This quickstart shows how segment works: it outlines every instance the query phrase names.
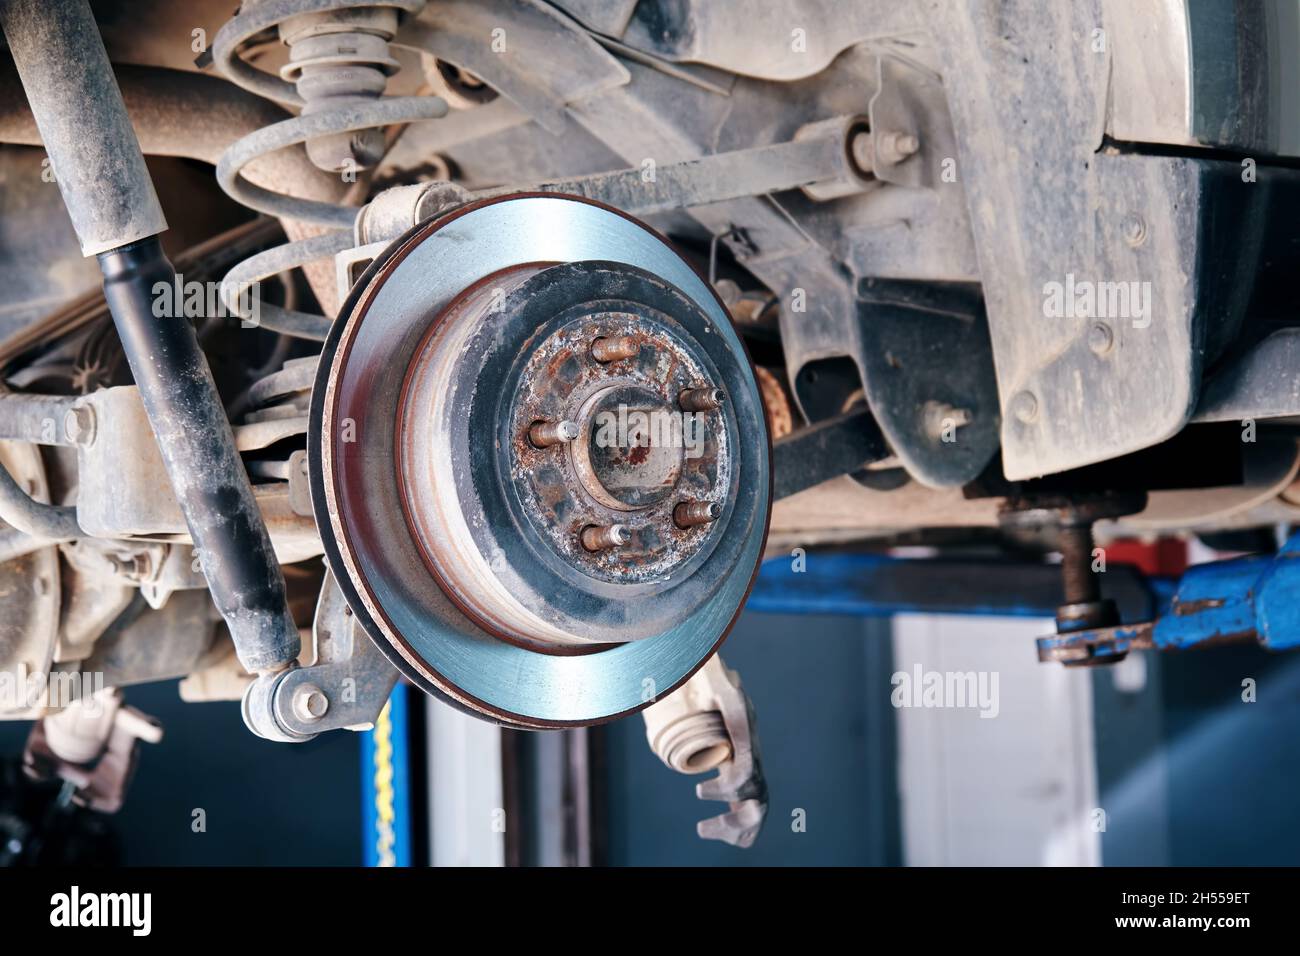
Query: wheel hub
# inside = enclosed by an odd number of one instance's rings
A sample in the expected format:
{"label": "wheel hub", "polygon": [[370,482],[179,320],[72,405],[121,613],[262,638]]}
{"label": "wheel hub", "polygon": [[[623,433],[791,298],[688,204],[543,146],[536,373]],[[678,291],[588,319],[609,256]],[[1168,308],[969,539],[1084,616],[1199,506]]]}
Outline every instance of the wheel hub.
{"label": "wheel hub", "polygon": [[[509,472],[518,485],[523,511],[563,559],[589,575],[611,582],[648,581],[669,576],[709,543],[709,526],[681,528],[672,519],[676,505],[695,501],[724,502],[730,475],[730,450],[734,443],[734,424],[727,409],[699,413],[682,409],[675,398],[680,392],[715,380],[718,373],[702,350],[692,345],[689,331],[664,313],[626,301],[622,311],[587,313],[581,308],[539,343],[524,365],[519,394],[511,411]],[[576,426],[576,439],[539,448],[528,436],[538,422],[569,422]],[[594,289],[606,284],[610,268],[580,264],[557,268],[559,282],[575,280]],[[581,542],[585,529],[622,527],[628,538],[627,543],[592,550]],[[602,361],[593,354],[593,344],[617,340],[626,356]],[[648,276],[635,279],[653,294],[667,296],[671,293]],[[671,304],[682,311],[690,307],[685,300]]]}

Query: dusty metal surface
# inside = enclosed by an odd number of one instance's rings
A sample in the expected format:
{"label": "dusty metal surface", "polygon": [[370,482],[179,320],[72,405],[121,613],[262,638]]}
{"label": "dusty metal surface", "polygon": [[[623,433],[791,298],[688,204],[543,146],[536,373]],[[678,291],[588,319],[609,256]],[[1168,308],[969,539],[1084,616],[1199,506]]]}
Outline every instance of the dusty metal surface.
{"label": "dusty metal surface", "polygon": [[[313,314],[288,281],[246,341],[269,346],[271,333],[324,340],[337,301],[375,255],[319,370],[313,357],[268,377],[221,374],[232,338],[201,326],[243,462],[278,562],[318,553],[311,491],[341,585],[375,637],[415,681],[482,715],[530,726],[561,726],[628,711],[688,671],[729,623],[761,513],[745,445],[756,435],[752,380],[709,356],[739,347],[711,292],[673,255],[640,243],[614,221],[552,215],[544,203],[469,229],[484,205],[385,250],[384,241],[484,194],[573,192],[649,217],[708,271],[755,356],[769,432],[784,435],[778,495],[821,482],[782,501],[773,548],[904,533],[912,543],[995,541],[1002,499],[965,500],[958,488],[996,472],[999,441],[1012,479],[1123,452],[1181,429],[1194,404],[1199,420],[1273,419],[1258,446],[1249,438],[1240,484],[1160,484],[1145,512],[1103,525],[1101,535],[1262,525],[1296,518],[1291,279],[1295,188],[1264,167],[1286,131],[1269,121],[1296,98],[1272,45],[1296,18],[1255,0],[1219,12],[1173,1],[1145,22],[1108,0],[1058,10],[1015,1],[965,4],[763,0],[738,7],[685,0],[622,2],[408,0],[337,18],[333,0],[248,2],[219,38],[216,64],[250,89],[198,72],[210,66],[158,38],[186,23],[160,4],[146,4],[151,31],[138,31],[139,8],[107,0],[95,12],[108,26],[124,100],[145,151],[221,163],[220,178],[235,199],[281,217],[293,243],[249,258],[231,276],[257,282],[304,265],[322,307]],[[195,584],[185,523],[139,408],[115,422],[44,429],[68,399],[41,399],[9,413],[4,435],[80,446],[82,516],[99,535],[142,534],[152,539],[62,547],[70,573],[58,658],[80,660],[136,590],[154,607]],[[84,377],[76,336],[104,312],[86,300],[0,344],[16,388],[65,393],[122,381],[119,364]],[[1040,289],[1079,282],[1150,280],[1154,294],[1131,316],[1041,315]],[[702,416],[703,454],[643,444],[602,444],[596,419],[618,411]],[[660,300],[557,298],[540,283],[580,260],[606,260],[603,284],[661,282]],[[302,693],[269,683],[258,697],[284,734],[304,736],[338,718],[317,711],[329,688],[299,675]],[[13,72],[0,70],[0,141],[37,145],[42,139]],[[384,189],[349,231],[367,180],[350,185],[311,164],[304,141],[329,170],[370,164],[396,136],[402,144],[374,179]],[[1198,142],[1262,153],[1259,187],[1238,194],[1236,156],[1191,152]],[[46,449],[61,516],[77,492],[70,450]],[[54,282],[67,260],[36,243],[14,268]],[[863,408],[851,433],[795,427]],[[302,450],[307,400],[317,370],[321,387],[309,454]],[[34,538],[0,528],[0,555],[30,555]],[[444,112],[430,92],[444,91],[456,113],[402,134],[400,124]],[[194,23],[214,28],[228,9],[185,3]],[[33,203],[8,231],[20,244],[44,207]],[[266,368],[311,349],[279,338]],[[248,89],[310,107],[298,118]],[[8,175],[35,181],[35,148]],[[1249,282],[1257,253],[1277,288]],[[226,257],[249,236],[214,237]],[[186,226],[202,230],[208,216],[187,206]],[[884,455],[872,469],[821,481]],[[1090,491],[1072,468],[1070,495]]]}
{"label": "dusty metal surface", "polygon": [[[476,712],[527,726],[560,726],[604,720],[636,709],[688,677],[724,636],[750,583],[765,530],[770,472],[759,392],[722,305],[702,281],[649,230],[609,209],[571,198],[524,196],[478,204],[417,229],[370,269],[355,292],[352,319],[331,336],[313,398],[313,499],[319,518],[331,528],[326,552],[354,609],[408,677]],[[475,374],[442,378],[449,387],[431,397],[426,435],[440,431],[451,437],[412,461],[445,497],[433,523],[445,529],[432,550],[447,548],[472,567],[477,588],[462,595],[432,574],[403,514],[403,494],[391,463],[398,461],[397,411],[404,398],[391,372],[419,352],[432,320],[471,287],[494,288],[504,270],[531,263],[598,260],[605,298],[638,300],[637,288],[658,284],[686,302],[661,309],[687,329],[728,397],[721,418],[746,425],[728,424],[735,456],[727,487],[727,510],[715,524],[674,530],[714,540],[711,551],[698,553],[661,580],[605,581],[563,561],[526,518],[508,518],[512,506],[495,476],[510,474],[509,453],[529,432],[530,414],[511,414],[530,349],[491,346],[512,341],[512,323],[533,330],[543,343],[574,303],[571,284],[553,281],[525,290],[503,280],[496,322],[478,330],[449,325],[441,357],[461,356]],[[562,636],[581,624],[588,639],[623,640],[590,653],[551,653],[494,635],[466,616],[465,599],[486,591],[496,618],[537,616]],[[619,362],[591,362],[593,376],[620,374]],[[680,621],[681,608],[697,608],[689,622]],[[482,517],[466,523],[466,503]],[[669,374],[659,388],[681,384]],[[628,312],[619,305],[594,312]],[[513,479],[503,487],[517,495]]]}
{"label": "dusty metal surface", "polygon": [[1283,327],[1257,343],[1235,362],[1222,369],[1207,382],[1192,420],[1196,422],[1244,421],[1300,416],[1300,378],[1295,374],[1300,365],[1300,329]]}
{"label": "dusty metal surface", "polygon": [[140,613],[123,615],[96,640],[93,652],[81,665],[82,672],[102,673],[105,686],[121,687],[158,680],[181,678],[191,673],[216,641],[220,619],[206,593],[191,591],[174,595],[160,610],[141,609]]}
{"label": "dusty metal surface", "polygon": [[289,734],[306,737],[331,729],[346,728],[358,730],[373,726],[387,702],[399,674],[368,637],[331,577],[326,576],[313,622],[311,664],[288,671],[275,685],[273,706],[277,721]]}
{"label": "dusty metal surface", "polygon": [[[825,68],[838,53],[855,44],[871,38],[921,32],[925,26],[924,11],[916,4],[869,0],[845,3],[840,0],[764,0],[742,4],[717,3],[712,0],[693,0],[639,4],[631,15],[621,17],[613,11],[594,12],[590,0],[565,0],[559,4],[593,30],[623,28],[615,34],[627,44],[675,62],[697,62],[719,67],[739,74],[786,81],[808,77]],[[811,24],[834,25],[830,29]]]}
{"label": "dusty metal surface", "polygon": [[775,473],[774,498],[781,500],[845,474],[850,474],[889,455],[887,445],[865,409],[858,409],[791,432],[774,443],[773,452]]}
{"label": "dusty metal surface", "polygon": [[[85,257],[166,231],[168,227],[120,94],[89,4],[81,0],[60,4],[56,15],[43,0],[9,0],[0,6],[0,21],[43,140]],[[68,62],[77,64],[77,69],[67,69]]]}
{"label": "dusty metal surface", "polygon": [[[0,564],[0,670],[10,675],[47,675],[53,662],[60,621],[60,566],[56,547],[45,547]],[[49,489],[39,453],[33,446],[7,442],[0,444],[0,464],[30,493],[41,499],[48,499]],[[13,707],[14,701],[0,703],[0,710],[6,710],[5,718],[34,712],[26,706]]]}
{"label": "dusty metal surface", "polygon": [[753,704],[742,688],[739,676],[716,655],[676,692],[643,711],[647,739],[651,748],[669,768],[685,774],[699,774],[717,768],[718,775],[695,785],[698,799],[728,802],[728,811],[697,823],[697,834],[704,839],[717,839],[742,848],[751,846],[761,830],[768,807],[768,793],[760,759]]}
{"label": "dusty metal surface", "polygon": [[[218,77],[138,65],[115,63],[114,70],[130,120],[145,155],[189,158],[216,165],[225,149],[237,139],[265,126],[288,118],[286,111]],[[251,163],[244,172],[250,182],[269,191],[288,193],[310,200],[337,203],[346,201],[355,186],[313,167],[301,146],[293,146],[264,156]],[[41,146],[43,142],[14,71],[0,69],[0,142]],[[333,315],[338,304],[329,263],[313,262],[304,264],[304,272],[324,310]],[[291,241],[319,235],[321,228],[287,217],[281,224]],[[178,271],[188,274],[197,270],[177,260]],[[212,258],[228,250],[222,242]]]}
{"label": "dusty metal surface", "polygon": [[1193,157],[1136,154],[1104,143],[1110,57],[1105,45],[1068,39],[1092,37],[1103,22],[1101,2],[1070,5],[961,5],[932,18],[934,36],[945,61],[944,78],[958,139],[957,158],[977,244],[1003,414],[1001,436],[1004,467],[1010,479],[1030,478],[1111,458],[1159,443],[1181,430],[1195,407],[1202,369],[1239,326],[1259,250],[1255,242],[1266,193],[1243,181],[1238,163]]}
{"label": "dusty metal surface", "polygon": [[1300,11],[1288,4],[1274,4],[1261,0],[1229,4],[1174,0],[1165,3],[1136,4],[1122,0],[1102,0],[1102,11],[1111,53],[1111,85],[1108,133],[1119,141],[1240,149],[1253,155],[1300,154],[1300,124],[1295,109],[1296,24]]}

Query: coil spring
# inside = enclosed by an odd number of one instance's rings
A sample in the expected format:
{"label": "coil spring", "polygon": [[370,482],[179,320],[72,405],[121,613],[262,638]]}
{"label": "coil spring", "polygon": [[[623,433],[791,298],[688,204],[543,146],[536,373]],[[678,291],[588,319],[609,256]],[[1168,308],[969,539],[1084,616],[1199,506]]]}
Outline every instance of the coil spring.
{"label": "coil spring", "polygon": [[[291,242],[250,257],[229,271],[222,284],[222,298],[229,310],[245,319],[251,318],[246,291],[261,280],[351,248],[356,207],[294,196],[262,188],[245,179],[242,170],[262,156],[304,143],[314,164],[333,171],[364,168],[381,155],[383,126],[441,118],[449,109],[445,101],[435,96],[381,97],[387,78],[398,66],[387,51],[398,14],[416,15],[426,0],[263,0],[246,6],[220,29],[212,45],[214,65],[225,77],[246,90],[286,106],[300,108],[300,115],[259,129],[232,144],[220,158],[216,173],[219,185],[230,197],[257,212],[318,227],[324,233]],[[328,317],[261,303],[257,323],[273,332],[323,341],[332,322]],[[291,48],[291,61],[277,77],[253,66],[239,55],[247,43],[274,29]]]}

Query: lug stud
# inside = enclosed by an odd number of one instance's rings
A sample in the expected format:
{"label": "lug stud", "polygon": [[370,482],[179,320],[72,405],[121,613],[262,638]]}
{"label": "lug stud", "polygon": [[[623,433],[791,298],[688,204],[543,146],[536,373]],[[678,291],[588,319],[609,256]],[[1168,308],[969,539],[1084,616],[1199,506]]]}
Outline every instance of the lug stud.
{"label": "lug stud", "polygon": [[619,523],[607,526],[588,526],[583,529],[580,536],[583,547],[589,552],[600,552],[624,545],[629,541],[630,535],[627,528]]}
{"label": "lug stud", "polygon": [[683,501],[676,505],[673,512],[674,521],[677,526],[684,529],[710,523],[718,519],[721,513],[721,508],[718,503],[709,501],[697,501],[691,502]]}
{"label": "lug stud", "polygon": [[557,444],[570,442],[576,439],[581,431],[575,422],[567,420],[562,420],[558,422],[536,421],[529,427],[528,436],[530,443],[539,448],[546,448]]}
{"label": "lug stud", "polygon": [[631,358],[637,355],[639,351],[639,344],[633,336],[598,337],[591,345],[591,355],[597,362],[606,363]]}
{"label": "lug stud", "polygon": [[694,412],[710,411],[719,408],[724,398],[724,394],[721,389],[714,387],[685,388],[678,396],[678,403],[683,411]]}

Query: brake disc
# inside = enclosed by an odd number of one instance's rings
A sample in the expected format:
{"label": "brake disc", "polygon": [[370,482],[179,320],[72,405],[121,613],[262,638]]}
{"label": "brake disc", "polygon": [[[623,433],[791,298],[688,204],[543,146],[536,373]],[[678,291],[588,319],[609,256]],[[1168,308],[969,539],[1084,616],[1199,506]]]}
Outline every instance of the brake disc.
{"label": "brake disc", "polygon": [[726,311],[707,283],[653,230],[611,208],[574,196],[522,194],[473,203],[415,227],[380,255],[356,284],[324,347],[313,392],[309,448],[313,502],[329,565],[360,621],[389,659],[420,688],[498,723],[537,728],[592,724],[636,711],[680,685],[717,649],[739,612],[761,560],[771,500],[770,443],[755,375]]}

